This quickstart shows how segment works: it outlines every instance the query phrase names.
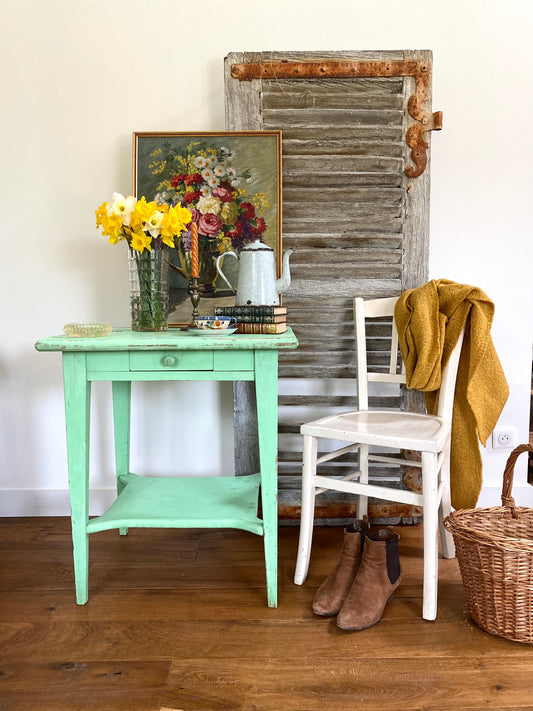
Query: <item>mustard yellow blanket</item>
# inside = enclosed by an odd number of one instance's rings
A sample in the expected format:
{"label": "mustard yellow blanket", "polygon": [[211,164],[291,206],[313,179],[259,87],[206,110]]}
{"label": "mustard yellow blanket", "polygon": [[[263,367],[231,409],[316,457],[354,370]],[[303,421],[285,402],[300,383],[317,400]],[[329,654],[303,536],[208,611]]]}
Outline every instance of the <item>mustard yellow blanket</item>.
{"label": "mustard yellow blanket", "polygon": [[454,403],[451,448],[451,495],[454,508],[472,508],[476,506],[482,484],[482,463],[478,440],[484,445],[495,426],[508,397],[508,385],[490,334],[494,311],[494,304],[481,289],[441,278],[402,293],[395,310],[395,319],[398,330],[400,347],[406,368],[407,386],[424,392],[428,413],[436,414],[442,373],[462,329],[466,330],[460,359]]}

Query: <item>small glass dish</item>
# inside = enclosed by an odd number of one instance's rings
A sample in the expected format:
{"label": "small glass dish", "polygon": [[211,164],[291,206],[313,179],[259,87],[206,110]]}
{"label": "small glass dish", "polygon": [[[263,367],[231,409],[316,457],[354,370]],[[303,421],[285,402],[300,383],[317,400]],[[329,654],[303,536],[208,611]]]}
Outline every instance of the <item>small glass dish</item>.
{"label": "small glass dish", "polygon": [[81,337],[85,338],[90,337],[100,337],[109,335],[112,332],[113,328],[109,323],[103,323],[91,322],[89,323],[69,323],[64,325],[63,329],[65,334],[70,337]]}

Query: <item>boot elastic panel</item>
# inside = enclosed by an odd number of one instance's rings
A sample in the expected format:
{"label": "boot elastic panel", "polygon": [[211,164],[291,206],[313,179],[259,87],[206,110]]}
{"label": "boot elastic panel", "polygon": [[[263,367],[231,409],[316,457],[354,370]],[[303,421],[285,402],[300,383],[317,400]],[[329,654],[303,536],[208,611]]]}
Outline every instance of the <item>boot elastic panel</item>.
{"label": "boot elastic panel", "polygon": [[367,534],[365,537],[373,541],[382,541],[386,543],[386,559],[387,573],[391,584],[394,585],[400,579],[401,571],[398,546],[399,536],[391,527],[381,529],[373,534]]}
{"label": "boot elastic panel", "polygon": [[400,560],[398,548],[399,535],[395,538],[390,538],[386,539],[386,556],[387,572],[390,583],[394,585],[400,578],[401,573]]}

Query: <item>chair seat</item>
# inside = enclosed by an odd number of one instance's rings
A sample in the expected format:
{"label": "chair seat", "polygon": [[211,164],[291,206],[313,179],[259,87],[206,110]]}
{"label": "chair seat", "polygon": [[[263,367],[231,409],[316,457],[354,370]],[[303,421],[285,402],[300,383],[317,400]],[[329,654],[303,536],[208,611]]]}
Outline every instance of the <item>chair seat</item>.
{"label": "chair seat", "polygon": [[367,410],[363,411],[354,411],[326,417],[301,425],[301,434],[357,443],[431,452],[435,453],[440,451],[450,434],[449,425],[437,416],[393,410]]}

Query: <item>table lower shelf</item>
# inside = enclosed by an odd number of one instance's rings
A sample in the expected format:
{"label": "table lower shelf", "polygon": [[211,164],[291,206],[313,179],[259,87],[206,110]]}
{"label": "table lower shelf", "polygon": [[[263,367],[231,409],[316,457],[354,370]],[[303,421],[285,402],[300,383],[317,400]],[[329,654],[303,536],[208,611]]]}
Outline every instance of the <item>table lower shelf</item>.
{"label": "table lower shelf", "polygon": [[263,536],[263,521],[257,517],[260,474],[235,477],[147,477],[129,473],[118,478],[124,487],[114,502],[104,514],[89,521],[87,525],[87,533],[117,528],[133,528],[137,527],[164,528],[237,528]]}

